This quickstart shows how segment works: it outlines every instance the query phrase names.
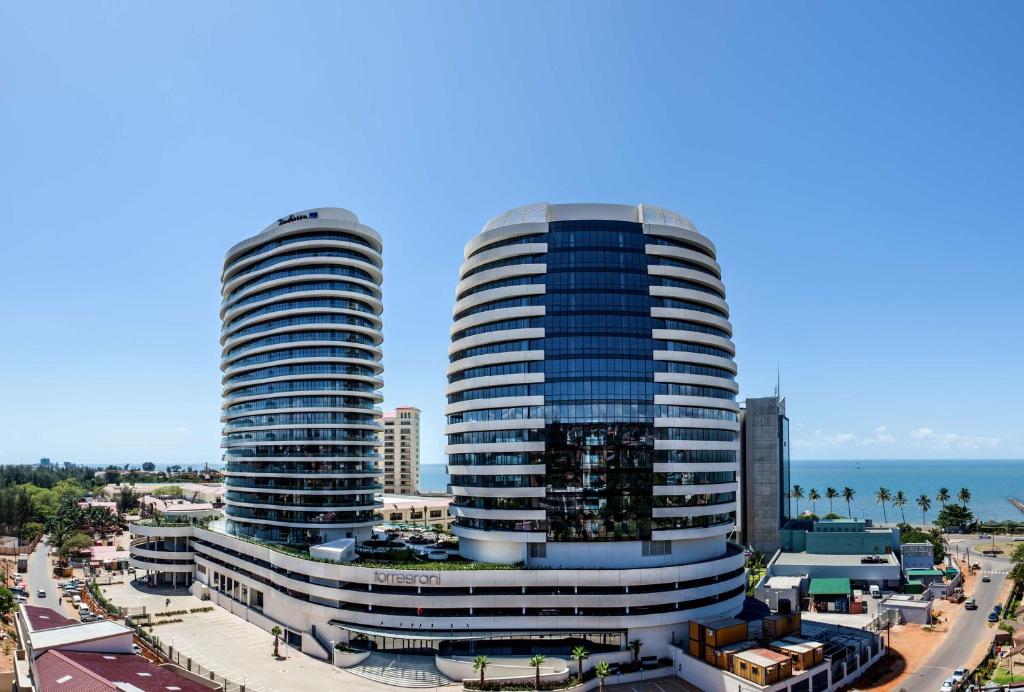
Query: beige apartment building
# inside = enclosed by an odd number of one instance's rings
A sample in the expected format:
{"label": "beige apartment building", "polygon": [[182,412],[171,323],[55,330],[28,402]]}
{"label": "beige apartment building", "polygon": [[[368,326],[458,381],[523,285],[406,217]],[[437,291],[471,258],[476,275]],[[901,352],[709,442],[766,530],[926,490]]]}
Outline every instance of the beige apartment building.
{"label": "beige apartment building", "polygon": [[385,494],[413,495],[419,492],[420,469],[420,410],[414,407],[404,406],[384,414],[384,472],[382,477]]}

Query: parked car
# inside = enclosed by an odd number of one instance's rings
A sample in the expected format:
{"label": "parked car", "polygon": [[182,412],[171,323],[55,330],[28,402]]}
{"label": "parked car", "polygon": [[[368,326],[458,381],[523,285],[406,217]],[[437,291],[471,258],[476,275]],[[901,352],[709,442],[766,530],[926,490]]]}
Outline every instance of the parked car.
{"label": "parked car", "polygon": [[963,681],[967,677],[968,671],[965,667],[954,670],[954,671],[951,677],[958,683]]}
{"label": "parked car", "polygon": [[988,622],[990,623],[994,623],[998,622],[999,617],[997,613],[993,612],[988,616]]}
{"label": "parked car", "polygon": [[976,610],[978,607],[975,598],[968,598],[963,607],[967,610]]}
{"label": "parked car", "polygon": [[1002,605],[1000,604],[996,604],[993,609],[993,612],[1000,614],[1002,611]]}
{"label": "parked car", "polygon": [[22,594],[15,594],[14,596],[14,600],[18,603],[27,603],[27,596],[26,596]]}
{"label": "parked car", "polygon": [[990,534],[983,533],[978,535],[978,539],[987,539],[992,538]]}
{"label": "parked car", "polygon": [[956,681],[952,678],[947,678],[943,683],[940,689],[940,692],[953,692],[956,688]]}
{"label": "parked car", "polygon": [[976,570],[980,570],[981,568],[980,564],[978,563],[973,563],[975,564],[971,565],[971,569]]}
{"label": "parked car", "polygon": [[1015,537],[1011,540],[1014,542],[1020,542],[1024,541],[1024,537]]}
{"label": "parked car", "polygon": [[132,649],[133,653],[137,655],[142,655],[142,650],[141,648],[138,644],[134,643],[132,645]]}
{"label": "parked car", "polygon": [[982,575],[981,580],[982,582],[987,583],[991,582],[991,577],[988,575]]}
{"label": "parked car", "polygon": [[872,598],[881,598],[881,591],[879,586],[874,584],[869,586],[869,592]]}

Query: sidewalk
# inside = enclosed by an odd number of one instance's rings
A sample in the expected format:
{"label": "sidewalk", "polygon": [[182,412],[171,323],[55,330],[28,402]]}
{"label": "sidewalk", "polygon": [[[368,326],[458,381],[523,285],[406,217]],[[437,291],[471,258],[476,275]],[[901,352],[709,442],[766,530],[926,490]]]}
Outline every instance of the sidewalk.
{"label": "sidewalk", "polygon": [[[235,683],[255,692],[291,692],[295,690],[338,689],[356,692],[379,692],[384,686],[351,674],[328,663],[293,650],[281,643],[280,650],[285,660],[278,660],[273,657],[273,636],[259,627],[215,606],[213,611],[172,616],[183,621],[154,626],[151,632],[183,655]],[[106,597],[113,603],[134,609],[145,606],[148,613],[209,607],[211,603],[197,598],[184,590],[150,589],[135,583],[102,586]]]}

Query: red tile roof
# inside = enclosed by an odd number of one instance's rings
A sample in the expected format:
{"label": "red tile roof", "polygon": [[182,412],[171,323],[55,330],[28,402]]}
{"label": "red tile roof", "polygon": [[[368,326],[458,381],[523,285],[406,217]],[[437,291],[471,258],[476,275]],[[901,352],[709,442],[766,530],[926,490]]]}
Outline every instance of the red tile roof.
{"label": "red tile roof", "polygon": [[116,685],[126,683],[145,692],[209,692],[209,688],[185,678],[166,668],[156,666],[140,656],[125,654],[109,654],[51,650],[36,659],[36,669],[38,674],[37,689],[41,692],[104,692],[121,689]]}
{"label": "red tile roof", "polygon": [[29,605],[24,606],[29,623],[29,626],[32,631],[38,631],[56,628],[79,623],[77,621],[69,618],[49,608],[45,607]]}

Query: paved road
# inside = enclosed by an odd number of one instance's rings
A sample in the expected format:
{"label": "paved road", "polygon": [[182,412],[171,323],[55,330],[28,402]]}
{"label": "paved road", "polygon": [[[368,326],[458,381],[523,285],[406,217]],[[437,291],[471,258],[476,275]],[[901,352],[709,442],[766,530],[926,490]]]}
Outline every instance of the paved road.
{"label": "paved road", "polygon": [[[61,598],[61,593],[52,572],[51,558],[49,554],[49,548],[45,541],[40,541],[36,549],[29,557],[27,580],[29,587],[29,604],[48,607],[74,619],[78,619],[77,614],[69,602]],[[45,590],[46,596],[42,598],[37,595],[40,588]],[[64,601],[59,605],[58,600]]]}
{"label": "paved road", "polygon": [[990,575],[993,580],[989,583],[976,582],[975,592],[967,595],[976,597],[978,609],[974,611],[965,611],[953,624],[944,641],[920,669],[914,672],[917,677],[903,686],[910,692],[938,692],[944,680],[957,668],[966,667],[972,662],[967,660],[979,641],[990,639],[992,635],[986,619],[997,602],[998,595],[1003,586],[1010,563],[1007,558],[991,558],[981,555],[980,551],[991,544],[989,540],[980,540],[975,537],[950,537],[950,552],[955,555],[958,547],[962,553],[966,546],[970,546],[971,562],[981,564],[981,573]]}

